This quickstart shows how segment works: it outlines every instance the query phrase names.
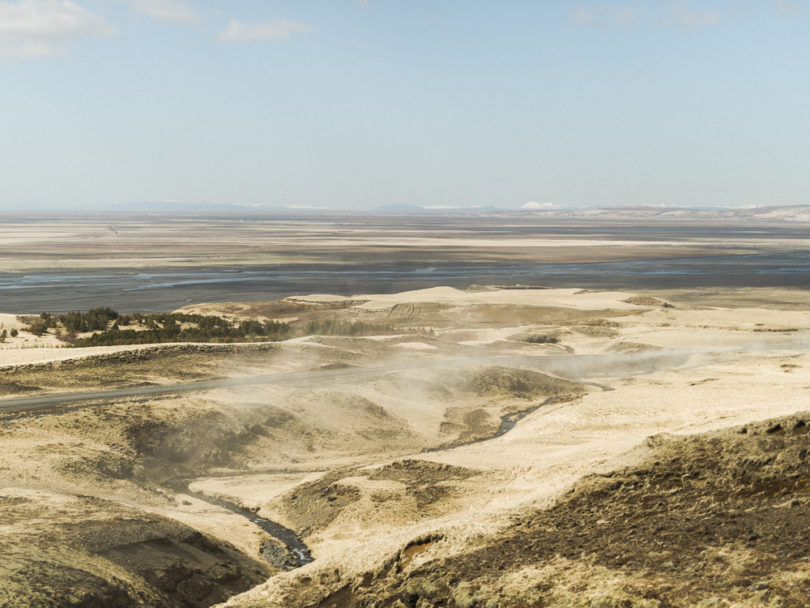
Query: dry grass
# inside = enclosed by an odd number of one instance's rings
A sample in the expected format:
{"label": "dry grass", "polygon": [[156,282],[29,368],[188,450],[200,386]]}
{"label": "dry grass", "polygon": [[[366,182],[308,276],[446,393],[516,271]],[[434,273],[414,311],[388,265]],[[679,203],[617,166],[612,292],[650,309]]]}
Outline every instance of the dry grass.
{"label": "dry grass", "polygon": [[[540,596],[547,605],[654,605],[648,594],[672,577],[664,565],[673,559],[654,548],[650,571],[609,560],[603,553],[550,555],[527,548],[538,560],[491,569],[492,577],[471,576],[473,561],[520,520],[527,538],[540,531],[520,519],[554,503],[582,476],[638,463],[642,456],[632,450],[651,435],[697,433],[805,410],[810,371],[802,345],[810,316],[805,310],[694,308],[678,300],[677,309],[628,303],[634,294],[569,290],[460,290],[446,288],[348,299],[316,296],[271,304],[227,305],[205,309],[238,317],[288,315],[435,326],[435,336],[314,337],[270,345],[172,346],[70,353],[70,360],[2,368],[0,387],[10,395],[310,370],[347,370],[347,374],[280,384],[220,388],[194,394],[124,400],[96,408],[71,407],[24,416],[5,415],[0,433],[0,481],[15,492],[33,486],[73,500],[79,495],[103,498],[108,506],[66,513],[47,533],[34,525],[32,531],[66,545],[66,529],[97,514],[103,521],[134,510],[145,528],[158,529],[164,517],[232,542],[251,560],[264,538],[249,521],[163,486],[175,477],[196,478],[194,490],[226,497],[298,531],[316,555],[315,563],[297,572],[279,575],[230,605],[315,605],[334,592],[332,605],[344,605],[358,593],[345,585],[372,570],[417,574],[441,558],[463,565],[454,584],[419,576],[408,583],[453,605],[484,606],[497,594],[514,599],[515,607]],[[704,560],[712,577],[739,581],[766,551],[725,541],[711,546]],[[570,353],[603,357],[585,386],[575,378],[584,368],[566,368],[574,380],[542,372],[544,357],[563,357]],[[768,571],[767,584],[787,601],[807,579],[803,564],[787,562]],[[494,435],[505,415],[545,404],[500,438],[470,443]],[[67,589],[75,579],[53,575],[65,564],[58,554],[45,552],[42,559],[55,567],[40,573]],[[88,572],[104,572],[96,550],[87,545],[80,561]],[[550,332],[552,327],[560,344],[527,344],[518,337]],[[623,503],[608,482],[602,489],[610,500],[599,512]],[[784,486],[775,472],[773,489],[800,494],[804,485]],[[762,589],[728,597],[743,607]],[[34,498],[28,508],[48,509],[49,500]],[[598,531],[599,515],[579,528]],[[18,557],[28,540],[13,536]],[[697,493],[693,505],[713,502]],[[16,512],[11,504],[1,505],[4,515]],[[669,357],[671,349],[687,349],[688,353]],[[528,356],[540,357],[529,363],[511,359]],[[615,362],[637,361],[633,369]],[[703,469],[720,470],[707,460]],[[38,517],[28,511],[19,521]]]}

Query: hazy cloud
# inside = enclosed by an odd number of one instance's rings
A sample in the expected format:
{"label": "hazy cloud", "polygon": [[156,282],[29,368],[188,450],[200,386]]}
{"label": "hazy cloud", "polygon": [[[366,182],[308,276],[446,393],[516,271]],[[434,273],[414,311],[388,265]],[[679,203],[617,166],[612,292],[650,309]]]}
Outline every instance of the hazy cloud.
{"label": "hazy cloud", "polygon": [[20,0],[16,2],[0,2],[0,60],[25,59],[58,56],[67,54],[66,42],[90,36],[105,36],[117,34],[117,30],[106,22],[99,16],[70,1],[64,0]]}
{"label": "hazy cloud", "polygon": [[775,8],[780,12],[787,14],[796,14],[801,12],[803,8],[800,2],[796,0],[771,0]]}
{"label": "hazy cloud", "polygon": [[521,206],[521,209],[526,210],[539,210],[553,208],[554,204],[550,202],[540,202],[532,201],[526,203]]}
{"label": "hazy cloud", "polygon": [[304,24],[284,19],[278,19],[256,24],[245,24],[233,19],[225,29],[218,34],[217,39],[224,42],[267,41],[278,41],[287,39],[296,34],[311,31],[310,27]]}
{"label": "hazy cloud", "polygon": [[202,19],[189,3],[184,0],[126,0],[127,5],[135,12],[142,14],[153,20],[179,24],[190,24],[198,22]]}
{"label": "hazy cloud", "polygon": [[722,20],[721,16],[717,11],[711,10],[699,10],[693,9],[681,2],[677,2],[669,5],[668,14],[664,21],[677,27],[689,29],[702,26],[708,26],[715,25]]}
{"label": "hazy cloud", "polygon": [[599,13],[596,9],[583,7],[578,7],[573,12],[573,16],[576,21],[580,23],[592,25],[597,25],[599,22]]}
{"label": "hazy cloud", "polygon": [[574,20],[580,23],[599,27],[603,27],[613,24],[627,25],[635,21],[638,11],[636,7],[632,5],[623,5],[607,6],[600,4],[595,5],[577,7],[572,14]]}
{"label": "hazy cloud", "polygon": [[[687,2],[678,0],[670,2],[593,2],[586,4],[581,4],[572,10],[571,15],[576,22],[600,28],[618,25],[632,25],[645,22],[662,24],[683,29],[689,29],[704,26],[716,25],[731,15],[695,2]],[[772,6],[781,12],[790,13],[802,9],[796,0],[770,0]]]}

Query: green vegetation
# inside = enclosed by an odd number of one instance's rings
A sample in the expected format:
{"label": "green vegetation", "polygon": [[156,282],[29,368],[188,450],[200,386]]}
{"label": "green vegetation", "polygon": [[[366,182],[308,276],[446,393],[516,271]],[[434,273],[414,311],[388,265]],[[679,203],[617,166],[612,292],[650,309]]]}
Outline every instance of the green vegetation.
{"label": "green vegetation", "polygon": [[536,335],[528,336],[523,341],[534,344],[555,344],[559,342],[559,338],[555,335],[543,334],[538,334]]}
{"label": "green vegetation", "polygon": [[107,307],[91,308],[86,313],[76,312],[72,312],[58,316],[58,321],[70,332],[104,331],[108,328],[110,322],[119,318],[119,314],[115,311]]}
{"label": "green vegetation", "polygon": [[[301,323],[296,326],[281,322],[249,320],[237,322],[218,316],[176,313],[162,313],[122,315],[107,307],[97,307],[84,312],[72,312],[64,314],[43,313],[37,317],[26,317],[22,319],[29,325],[25,330],[38,337],[49,331],[67,343],[77,347],[164,343],[169,342],[240,342],[280,340],[303,335],[360,336],[400,333],[404,331],[432,334],[433,330],[412,328],[407,330],[384,324],[345,321],[330,319]],[[16,335],[15,329],[11,335]]]}
{"label": "green vegetation", "polygon": [[[283,339],[290,336],[291,328],[287,323],[250,321],[234,324],[220,317],[172,313],[148,314],[129,317],[120,317],[110,329],[73,342],[77,346],[100,346],[126,344],[145,344],[169,342],[226,342]],[[130,325],[138,325],[139,329],[121,329]]]}
{"label": "green vegetation", "polygon": [[[101,346],[135,344],[149,344],[171,342],[228,342],[283,339],[290,336],[292,329],[287,323],[250,321],[235,323],[221,317],[175,313],[121,315],[107,306],[83,312],[74,312],[58,315],[43,313],[38,317],[28,317],[23,320],[28,323],[27,331],[38,337],[52,329],[63,340],[74,346]],[[95,333],[84,337],[77,337],[76,333],[86,333],[90,331]]]}
{"label": "green vegetation", "polygon": [[41,336],[44,332],[45,334],[50,327],[55,327],[56,320],[48,313],[43,313],[38,317],[24,317],[22,320],[28,324],[27,331],[36,336]]}

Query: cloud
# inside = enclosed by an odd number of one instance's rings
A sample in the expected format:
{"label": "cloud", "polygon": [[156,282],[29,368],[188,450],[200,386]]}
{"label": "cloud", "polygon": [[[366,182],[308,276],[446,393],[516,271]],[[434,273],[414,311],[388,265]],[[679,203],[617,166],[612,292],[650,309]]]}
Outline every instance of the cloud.
{"label": "cloud", "polygon": [[554,204],[550,202],[538,202],[532,201],[524,204],[519,208],[526,210],[535,210],[548,209],[554,207]]}
{"label": "cloud", "polygon": [[691,29],[696,27],[716,25],[723,19],[717,11],[711,10],[695,10],[690,8],[683,3],[677,2],[670,4],[668,12],[668,17],[664,20],[668,23],[684,29]]}
{"label": "cloud", "polygon": [[[571,11],[572,18],[578,23],[600,28],[619,25],[633,25],[647,23],[657,23],[681,29],[689,29],[706,26],[713,26],[732,16],[733,10],[723,11],[702,7],[700,3],[677,0],[669,2],[610,2],[603,0],[579,5]],[[796,0],[770,0],[771,5],[777,10],[784,13],[794,12],[801,9]]]}
{"label": "cloud", "polygon": [[67,55],[66,43],[90,36],[107,36],[116,34],[117,30],[97,15],[68,0],[20,0],[16,2],[0,1],[0,60],[27,59]]}
{"label": "cloud", "polygon": [[573,11],[573,16],[576,21],[583,24],[595,25],[599,24],[599,11],[596,9],[583,7],[579,7]]}
{"label": "cloud", "polygon": [[142,14],[153,20],[183,25],[196,23],[200,21],[201,17],[197,14],[190,4],[184,0],[126,0],[126,3],[133,12]]}
{"label": "cloud", "polygon": [[278,41],[290,38],[294,34],[312,31],[307,25],[285,19],[277,19],[268,22],[255,24],[245,24],[235,20],[231,21],[226,28],[218,34],[217,39],[224,42],[269,41]]}
{"label": "cloud", "polygon": [[776,10],[782,13],[790,15],[797,14],[801,12],[803,7],[798,1],[794,0],[772,0],[772,3]]}
{"label": "cloud", "polygon": [[575,9],[572,14],[574,20],[580,23],[600,27],[605,27],[612,24],[627,25],[635,21],[638,12],[635,6],[629,5],[605,6],[600,4],[591,6],[581,6]]}

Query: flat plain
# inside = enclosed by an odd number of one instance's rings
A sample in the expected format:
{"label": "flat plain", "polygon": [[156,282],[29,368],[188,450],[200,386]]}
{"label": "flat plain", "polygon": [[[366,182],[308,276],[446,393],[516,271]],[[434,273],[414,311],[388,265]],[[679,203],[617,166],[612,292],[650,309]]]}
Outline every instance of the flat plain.
{"label": "flat plain", "polygon": [[[800,262],[810,243],[803,225],[546,222],[529,218],[343,218],[254,220],[119,218],[8,221],[0,255],[11,288],[2,292],[0,328],[19,333],[0,343],[0,606],[458,607],[563,606],[804,606],[810,584],[810,407],[810,296]],[[177,285],[138,290],[129,301],[129,310],[169,309],[242,321],[290,323],[292,327],[367,327],[361,335],[301,331],[286,340],[239,343],[178,343],[68,348],[54,329],[36,337],[22,316],[62,307],[52,285],[34,280],[28,293],[12,279],[79,276],[283,267],[310,273],[274,289],[223,287],[231,297],[205,301],[206,287],[168,298]],[[451,266],[490,268],[498,280],[478,281],[472,271],[451,285],[436,285],[434,271],[415,273],[400,284],[329,281],[336,267],[439,269]],[[121,293],[100,277],[83,296],[82,307],[113,305]],[[519,282],[508,270],[518,264],[535,269]],[[604,269],[598,285],[576,268]],[[666,271],[678,267],[683,281],[668,286]]]}
{"label": "flat plain", "polygon": [[803,223],[732,222],[724,218],[713,222],[644,220],[617,222],[515,215],[483,215],[479,217],[379,216],[200,218],[195,217],[131,216],[44,218],[5,218],[0,249],[0,312],[66,312],[106,304],[122,312],[175,309],[187,304],[217,301],[264,301],[325,290],[344,296],[360,293],[392,293],[428,287],[509,284],[609,289],[807,286],[810,282],[806,261],[810,243]]}

